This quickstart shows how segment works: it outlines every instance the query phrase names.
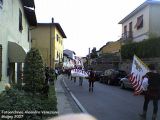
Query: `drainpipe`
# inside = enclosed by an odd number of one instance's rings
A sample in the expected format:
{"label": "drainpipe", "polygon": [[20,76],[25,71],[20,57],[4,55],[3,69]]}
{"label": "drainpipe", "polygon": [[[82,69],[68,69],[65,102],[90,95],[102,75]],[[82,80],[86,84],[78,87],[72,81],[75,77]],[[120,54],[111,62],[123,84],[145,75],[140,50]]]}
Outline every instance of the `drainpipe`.
{"label": "drainpipe", "polygon": [[[54,18],[50,19],[52,20],[52,23],[50,25],[50,69],[52,66],[52,49],[53,47],[52,42],[53,44],[52,39],[53,38],[54,40],[54,37],[52,37],[52,31],[53,33],[52,28],[52,27],[54,24]],[[54,35],[53,34],[53,36],[54,36]]]}

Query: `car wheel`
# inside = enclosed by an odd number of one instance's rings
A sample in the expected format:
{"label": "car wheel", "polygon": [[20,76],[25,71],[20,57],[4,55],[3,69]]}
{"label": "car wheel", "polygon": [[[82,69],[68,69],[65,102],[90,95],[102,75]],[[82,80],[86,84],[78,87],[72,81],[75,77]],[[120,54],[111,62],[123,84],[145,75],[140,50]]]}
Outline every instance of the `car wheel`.
{"label": "car wheel", "polygon": [[125,89],[125,86],[123,82],[120,83],[120,88],[123,89]]}

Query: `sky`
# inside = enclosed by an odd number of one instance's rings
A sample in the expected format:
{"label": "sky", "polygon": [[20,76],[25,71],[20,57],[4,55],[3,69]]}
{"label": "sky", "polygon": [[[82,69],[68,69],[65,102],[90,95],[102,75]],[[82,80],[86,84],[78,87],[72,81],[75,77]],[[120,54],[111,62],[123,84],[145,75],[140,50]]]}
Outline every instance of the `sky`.
{"label": "sky", "polygon": [[109,41],[116,41],[121,38],[122,27],[118,22],[123,19],[127,15],[144,2],[146,0],[35,0],[35,8],[37,20],[38,23],[47,23],[51,22],[51,18],[53,17],[55,23],[59,23],[61,26],[67,37],[64,41],[64,49],[66,49],[73,50],[76,54],[78,56],[85,57],[89,52],[89,48],[92,50],[95,46],[97,51],[98,50]]}

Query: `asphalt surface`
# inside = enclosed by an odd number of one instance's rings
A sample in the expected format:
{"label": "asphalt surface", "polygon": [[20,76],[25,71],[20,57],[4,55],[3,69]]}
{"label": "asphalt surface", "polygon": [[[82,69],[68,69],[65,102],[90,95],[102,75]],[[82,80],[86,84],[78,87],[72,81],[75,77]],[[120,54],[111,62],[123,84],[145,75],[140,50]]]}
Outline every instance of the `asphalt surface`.
{"label": "asphalt surface", "polygon": [[[110,86],[102,84],[98,82],[95,82],[94,91],[93,93],[89,92],[88,89],[88,80],[83,80],[83,86],[79,86],[79,80],[77,79],[75,83],[66,77],[64,77],[64,82],[69,89],[73,94],[79,102],[88,113],[94,116],[99,120],[140,120],[138,114],[142,112],[143,103],[144,99],[143,96],[135,96],[133,95],[133,91],[129,90],[123,90],[121,89],[117,86]],[[148,109],[147,120],[151,120],[152,112],[152,102],[149,103]],[[158,112],[158,120],[160,120],[160,112]],[[160,102],[159,104],[159,109],[160,107]]]}

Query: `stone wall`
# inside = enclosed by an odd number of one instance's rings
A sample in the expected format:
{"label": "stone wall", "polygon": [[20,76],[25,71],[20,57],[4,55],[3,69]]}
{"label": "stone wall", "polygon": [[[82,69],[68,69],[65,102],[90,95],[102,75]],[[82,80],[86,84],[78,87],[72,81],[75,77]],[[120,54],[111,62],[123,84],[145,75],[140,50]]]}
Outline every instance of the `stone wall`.
{"label": "stone wall", "polygon": [[[131,71],[132,64],[132,60],[123,60],[122,63],[119,64],[119,69],[124,70],[128,73],[132,72]],[[150,58],[146,59],[140,59],[147,65],[152,63],[153,64],[155,64],[157,71],[160,72],[160,58]]]}

